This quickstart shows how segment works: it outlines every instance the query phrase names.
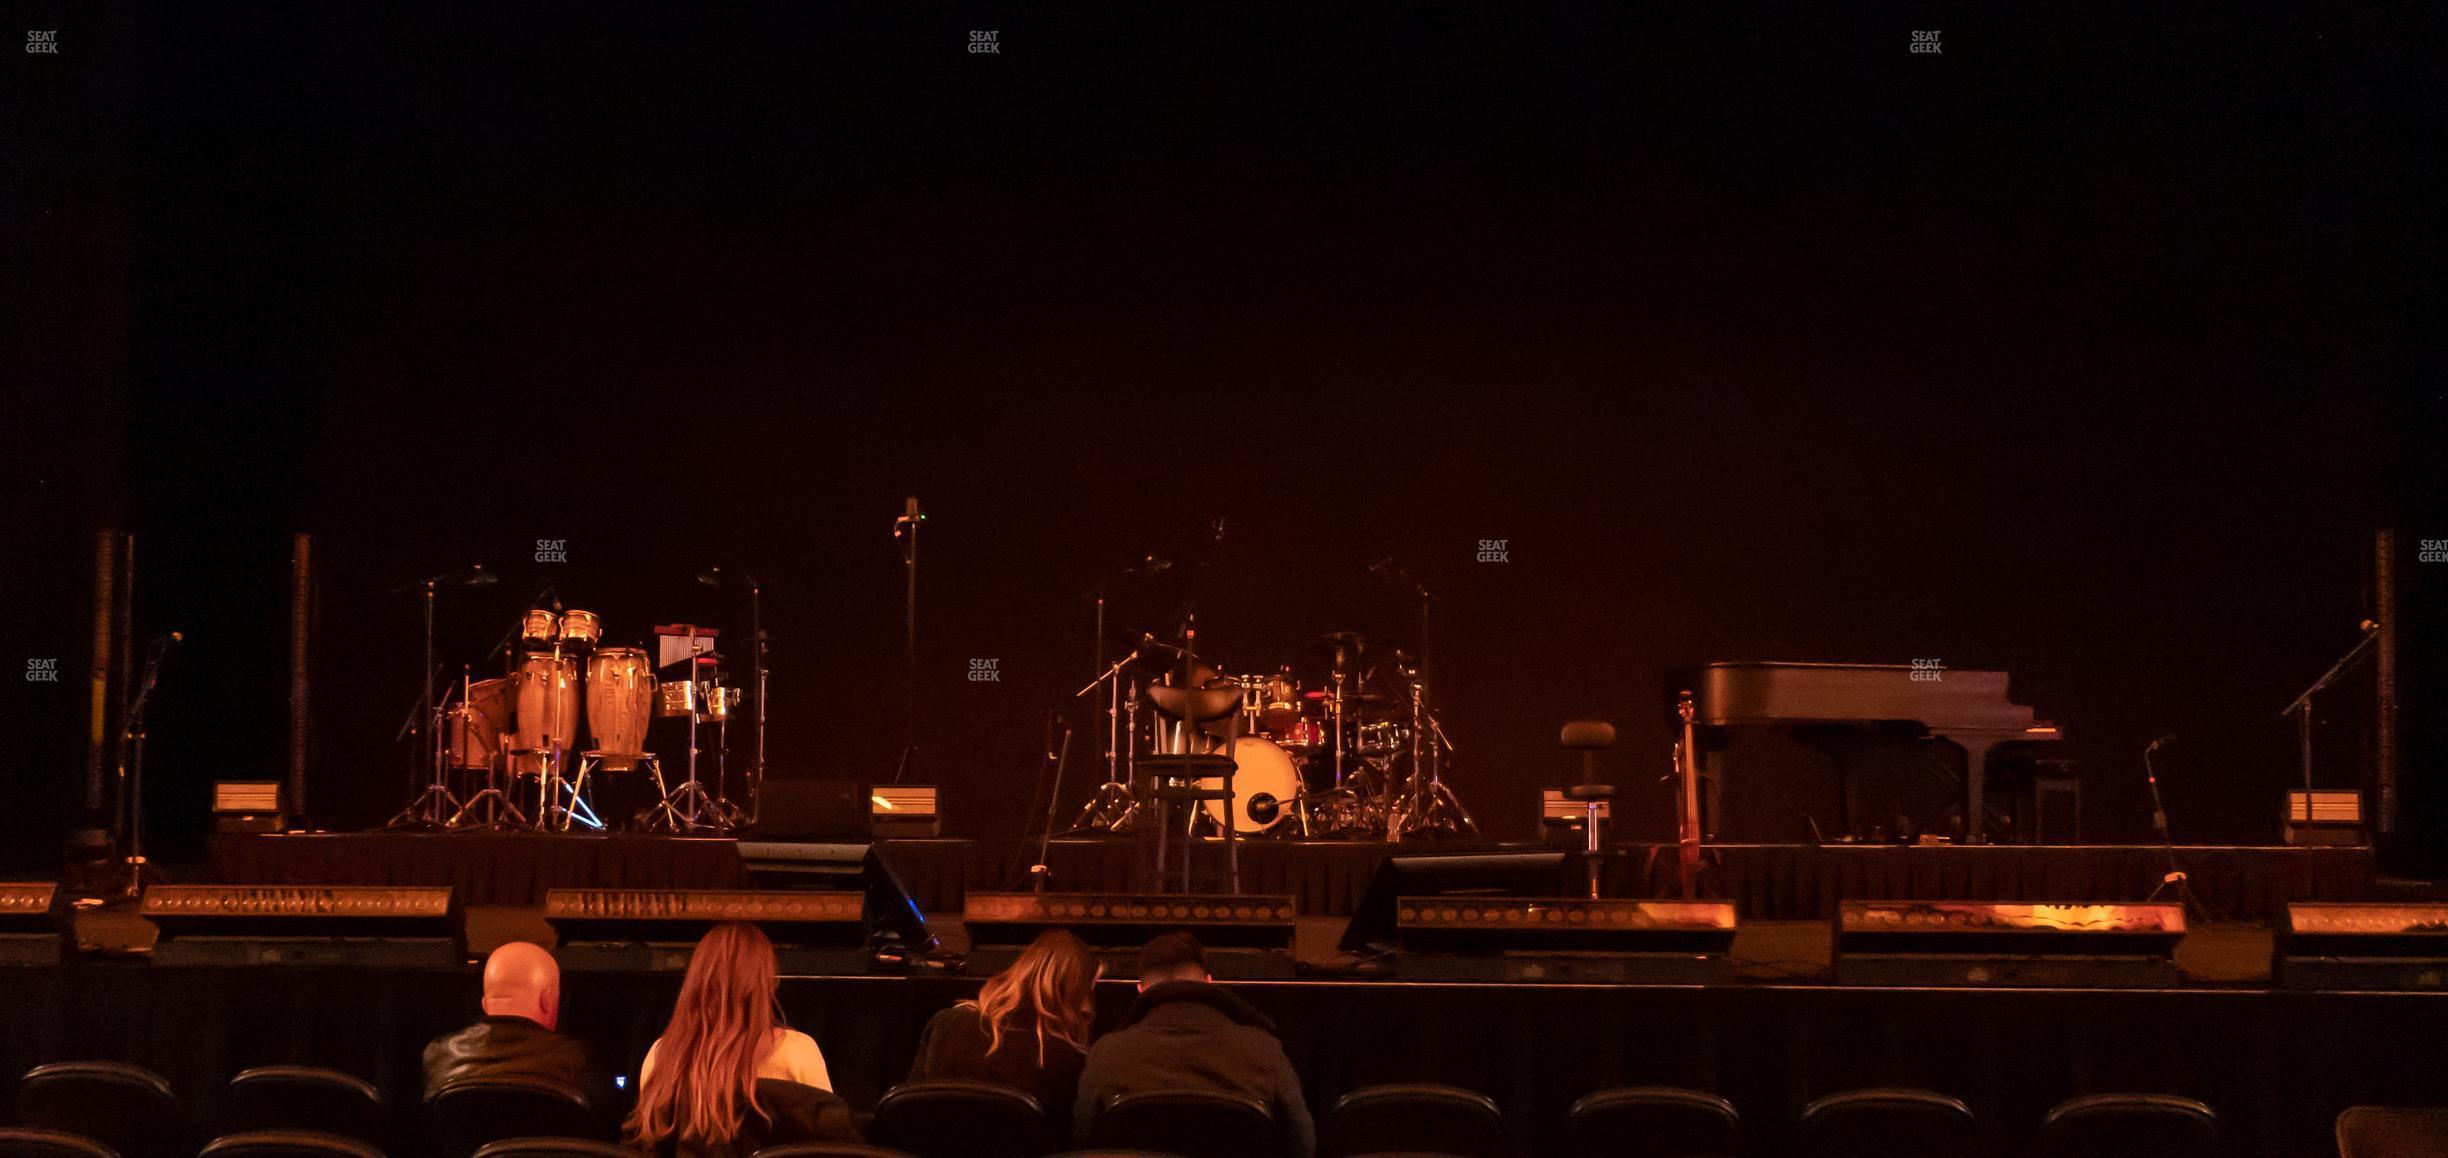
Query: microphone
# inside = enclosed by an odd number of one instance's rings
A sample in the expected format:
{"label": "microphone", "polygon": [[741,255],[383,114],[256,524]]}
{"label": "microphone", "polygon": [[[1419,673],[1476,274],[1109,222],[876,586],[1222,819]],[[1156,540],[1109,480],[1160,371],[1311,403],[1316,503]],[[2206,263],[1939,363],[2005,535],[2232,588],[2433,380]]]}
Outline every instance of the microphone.
{"label": "microphone", "polygon": [[924,521],[926,517],[920,507],[919,499],[914,495],[906,498],[904,510],[901,516],[895,520],[894,533],[896,538],[902,537],[905,532],[914,532],[916,526]]}
{"label": "microphone", "polygon": [[696,582],[711,588],[720,588],[723,584],[723,570],[718,566],[708,568],[696,576]]}
{"label": "microphone", "polygon": [[2156,737],[2148,746],[2151,751],[2176,741],[2177,737],[2173,732]]}
{"label": "microphone", "polygon": [[1179,655],[1187,655],[1186,649],[1165,642],[1159,639],[1152,633],[1142,632],[1140,638],[1138,646],[1142,649],[1151,648],[1158,648]]}
{"label": "microphone", "polygon": [[497,575],[485,569],[486,568],[480,563],[472,566],[469,575],[464,581],[466,585],[479,587],[495,585],[499,580]]}
{"label": "microphone", "polygon": [[184,641],[184,632],[173,630],[156,639],[157,644],[165,648]]}
{"label": "microphone", "polygon": [[1172,560],[1162,558],[1151,553],[1132,569],[1137,574],[1144,577],[1153,577],[1173,567]]}

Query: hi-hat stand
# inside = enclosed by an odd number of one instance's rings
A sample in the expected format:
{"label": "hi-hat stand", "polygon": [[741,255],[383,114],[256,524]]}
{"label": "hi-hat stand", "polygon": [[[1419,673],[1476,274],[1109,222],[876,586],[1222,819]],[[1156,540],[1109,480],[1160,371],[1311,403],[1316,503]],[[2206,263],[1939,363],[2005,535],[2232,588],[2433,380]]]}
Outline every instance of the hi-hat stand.
{"label": "hi-hat stand", "polygon": [[1431,691],[1431,610],[1436,597],[1414,573],[1386,559],[1371,569],[1402,582],[1419,601],[1419,658],[1410,683],[1411,732],[1409,739],[1409,773],[1400,797],[1387,816],[1386,839],[1396,843],[1407,836],[1437,832],[1474,836],[1479,832],[1475,818],[1441,779],[1442,755],[1454,749],[1436,719]]}
{"label": "hi-hat stand", "polygon": [[440,736],[440,710],[434,694],[435,660],[435,619],[439,585],[450,576],[444,575],[422,579],[424,662],[419,702],[406,731],[421,735],[427,785],[400,813],[391,818],[386,828],[447,828],[458,817],[463,807],[449,786]]}

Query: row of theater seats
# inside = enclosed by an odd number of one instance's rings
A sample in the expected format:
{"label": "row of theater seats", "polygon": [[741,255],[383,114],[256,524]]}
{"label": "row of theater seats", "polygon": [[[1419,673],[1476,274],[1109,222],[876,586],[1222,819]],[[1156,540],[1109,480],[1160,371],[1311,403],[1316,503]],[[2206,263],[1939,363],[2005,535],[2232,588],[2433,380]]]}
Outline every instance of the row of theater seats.
{"label": "row of theater seats", "polygon": [[[380,1158],[403,1139],[374,1086],[350,1075],[313,1067],[268,1066],[243,1072],[230,1083],[222,1135],[206,1143],[165,1080],[143,1068],[111,1062],[70,1062],[36,1067],[18,1085],[19,1128],[0,1130],[0,1158]],[[794,1145],[766,1149],[758,1158],[1042,1158],[1062,1149],[1063,1139],[1033,1098],[1008,1088],[972,1082],[921,1082],[895,1087],[879,1101],[868,1133],[877,1146]],[[1403,1084],[1367,1087],[1342,1097],[1325,1117],[1320,1152],[1330,1158],[1513,1158],[1515,1148],[1500,1108],[1484,1095],[1443,1085]],[[631,1154],[603,1139],[604,1123],[581,1097],[549,1084],[488,1080],[442,1090],[424,1107],[431,1137],[404,1140],[458,1158],[535,1158]],[[1984,1127],[1961,1101],[1928,1090],[1872,1089],[1828,1095],[1807,1105],[1796,1124],[1794,1153],[1809,1158],[1956,1158],[1988,1149]],[[1563,1123],[1564,1158],[1736,1158],[1745,1152],[1741,1116],[1724,1098],[1694,1090],[1642,1087],[1601,1091],[1578,1100]],[[2217,1116],[2202,1103],[2163,1095],[2111,1094],[2075,1098],[2054,1108],[2039,1125],[2031,1152],[2051,1158],[2213,1158],[2220,1153]],[[1188,1091],[1120,1097],[1100,1118],[1097,1154],[1253,1158],[1282,1151],[1277,1129],[1263,1104],[1226,1095]],[[2448,1153],[2448,1112],[2357,1108],[2338,1119],[2341,1158],[2400,1158]]]}

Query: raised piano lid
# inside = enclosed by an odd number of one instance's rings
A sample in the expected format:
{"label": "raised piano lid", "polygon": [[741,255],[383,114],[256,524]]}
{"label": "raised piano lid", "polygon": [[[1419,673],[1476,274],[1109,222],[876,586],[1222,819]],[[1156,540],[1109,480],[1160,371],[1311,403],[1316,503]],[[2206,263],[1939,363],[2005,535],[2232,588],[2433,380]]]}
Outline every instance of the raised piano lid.
{"label": "raised piano lid", "polygon": [[2033,739],[2058,739],[2055,729],[2035,722],[2032,709],[2007,699],[2009,672],[1905,665],[1804,662],[1720,662],[1686,673],[1695,694],[1696,723],[1726,725],[1814,721],[1914,721],[1940,732],[1973,730],[2030,731]]}

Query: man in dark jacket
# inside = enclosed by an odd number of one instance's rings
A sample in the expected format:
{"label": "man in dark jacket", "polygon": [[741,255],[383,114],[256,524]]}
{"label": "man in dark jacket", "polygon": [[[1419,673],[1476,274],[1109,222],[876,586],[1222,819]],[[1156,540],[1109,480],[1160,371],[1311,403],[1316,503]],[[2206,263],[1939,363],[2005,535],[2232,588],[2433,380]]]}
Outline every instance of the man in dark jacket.
{"label": "man in dark jacket", "polygon": [[487,959],[483,974],[482,1020],[432,1041],[423,1052],[426,1095],[461,1079],[509,1077],[550,1079],[582,1094],[601,1111],[610,1109],[611,1091],[580,1041],[555,1032],[560,996],[558,966],[549,952],[532,943],[510,942],[496,949]]}
{"label": "man in dark jacket", "polygon": [[1297,1158],[1310,1158],[1316,1147],[1315,1131],[1298,1078],[1269,1020],[1241,999],[1211,982],[1200,943],[1189,933],[1173,933],[1154,939],[1141,952],[1139,975],[1140,995],[1123,1026],[1093,1043],[1080,1078],[1074,1116],[1076,1136],[1086,1142],[1106,1104],[1118,1094],[1185,1089],[1211,1090],[1253,1098],[1270,1108]]}

